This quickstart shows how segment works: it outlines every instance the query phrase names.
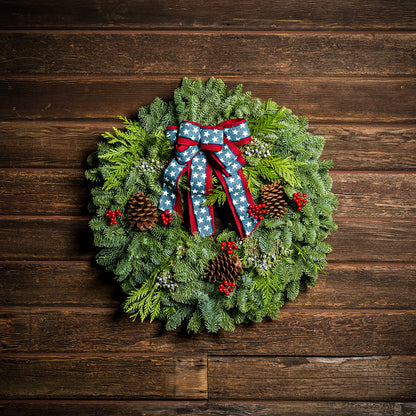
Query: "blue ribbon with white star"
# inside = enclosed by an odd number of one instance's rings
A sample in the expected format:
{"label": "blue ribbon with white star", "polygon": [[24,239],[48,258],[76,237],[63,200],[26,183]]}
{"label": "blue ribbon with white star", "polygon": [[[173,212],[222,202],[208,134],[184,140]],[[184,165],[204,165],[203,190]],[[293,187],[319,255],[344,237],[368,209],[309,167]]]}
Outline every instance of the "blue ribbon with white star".
{"label": "blue ribbon with white star", "polygon": [[204,236],[213,235],[215,231],[213,207],[203,205],[212,188],[212,170],[216,173],[226,193],[228,202],[235,219],[241,237],[246,237],[253,231],[259,222],[248,215],[248,206],[254,203],[241,167],[246,162],[237,146],[251,142],[251,136],[245,119],[230,119],[216,126],[203,126],[191,121],[183,121],[179,127],[173,126],[167,128],[166,133],[173,144],[176,140],[175,153],[164,173],[162,195],[159,201],[159,210],[174,210],[182,216],[182,201],[178,186],[179,179],[184,173],[188,173],[188,183],[190,190],[188,196],[191,232],[198,232]]}

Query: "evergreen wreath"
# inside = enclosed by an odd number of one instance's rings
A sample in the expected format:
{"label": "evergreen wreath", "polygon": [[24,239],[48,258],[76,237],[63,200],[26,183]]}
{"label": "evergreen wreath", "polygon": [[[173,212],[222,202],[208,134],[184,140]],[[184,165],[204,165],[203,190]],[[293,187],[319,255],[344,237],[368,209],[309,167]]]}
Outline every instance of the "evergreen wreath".
{"label": "evergreen wreath", "polygon": [[[127,296],[123,309],[134,318],[166,321],[166,329],[172,330],[184,324],[190,332],[234,330],[236,324],[261,321],[265,317],[276,319],[285,300],[294,300],[300,289],[315,285],[319,272],[326,265],[326,255],[332,248],[324,240],[336,226],[331,216],[337,205],[337,199],[331,192],[332,181],[329,172],[333,162],[319,160],[325,141],[323,137],[314,135],[307,131],[307,119],[293,115],[291,111],[271,100],[264,102],[243,91],[242,85],[227,91],[225,83],[220,79],[211,78],[205,83],[199,79],[193,82],[184,77],[180,87],[175,90],[173,100],[166,102],[157,97],[150,106],[140,108],[136,120],[121,117],[125,129],[104,134],[97,151],[89,156],[86,176],[92,183],[90,208],[93,216],[89,224],[94,236],[94,244],[99,250],[96,257],[97,263],[113,274]],[[230,213],[230,197],[218,177],[213,175],[203,206],[213,212],[217,231],[211,236],[191,231],[186,215],[168,209],[161,211],[156,209],[167,185],[165,171],[175,154],[176,129],[167,126],[183,125],[184,120],[191,127],[217,126],[234,118],[224,129],[237,127],[245,121],[253,140],[246,140],[234,154],[239,155],[246,184],[253,201],[243,211],[254,223],[255,230],[242,237]],[[178,178],[177,202],[190,193],[190,170]]]}

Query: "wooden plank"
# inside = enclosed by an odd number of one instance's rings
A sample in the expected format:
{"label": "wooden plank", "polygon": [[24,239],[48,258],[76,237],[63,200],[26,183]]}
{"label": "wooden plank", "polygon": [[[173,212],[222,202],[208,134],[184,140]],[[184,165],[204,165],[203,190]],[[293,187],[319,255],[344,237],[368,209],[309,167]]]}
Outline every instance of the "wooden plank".
{"label": "wooden plank", "polygon": [[[96,150],[96,144],[101,134],[106,131],[110,131],[113,124],[120,128],[120,122],[109,120],[104,122],[76,122],[44,121],[0,122],[0,145],[3,150],[0,154],[0,168],[18,167],[23,168],[40,167],[45,168],[85,168],[85,160],[87,155]],[[336,170],[374,170],[403,171],[416,170],[416,161],[413,156],[413,152],[416,146],[416,126],[372,125],[327,125],[314,122],[310,130],[315,134],[325,136],[326,143],[321,159],[332,159]]]}
{"label": "wooden plank", "polygon": [[9,212],[15,215],[88,215],[87,205],[88,199],[87,182],[84,175],[84,171],[78,170],[66,170],[22,169],[18,170],[14,169],[0,169],[0,212],[4,213]]}
{"label": "wooden plank", "polygon": [[311,358],[305,357],[233,357],[209,357],[208,364],[208,382],[210,398],[214,399],[225,398],[229,399],[284,400],[397,400],[414,398],[416,393],[416,356],[374,356],[360,358],[346,357],[340,358],[318,357]]}
{"label": "wooden plank", "polygon": [[0,260],[16,259],[35,260],[74,260],[91,259],[92,255],[92,236],[88,228],[88,218],[70,217],[8,217],[7,219],[3,219],[3,223],[0,229]]}
{"label": "wooden plank", "polygon": [[30,316],[30,312],[28,308],[20,308],[18,315],[5,309],[0,309],[0,331],[1,335],[0,340],[0,348],[2,351],[11,350],[20,350],[26,346],[27,350],[31,350]]}
{"label": "wooden plank", "polygon": [[329,236],[328,241],[331,245],[333,250],[328,256],[328,261],[351,262],[412,262],[416,261],[416,220],[384,219],[351,219],[337,218],[338,230]]}
{"label": "wooden plank", "polygon": [[[0,232],[0,260],[77,260],[90,259],[92,255],[92,236],[88,228],[88,218],[80,217],[3,217]],[[328,260],[334,262],[416,262],[416,254],[414,248],[416,244],[416,221],[411,219],[357,219],[337,218],[338,230],[329,236],[328,241],[332,246],[333,252],[328,256]]]}
{"label": "wooden plank", "polygon": [[[0,117],[5,120],[37,119],[99,119],[110,118],[113,123],[118,124],[117,115],[136,116],[138,107],[150,104],[157,95],[163,99],[172,99],[174,89],[180,86],[181,75],[172,77],[122,77],[75,77],[53,78],[49,76],[32,78],[24,77],[16,77],[0,80],[0,98],[3,104],[0,108]],[[220,75],[231,89],[243,82],[246,91],[251,91],[253,96],[265,100],[272,98],[280,104],[292,109],[295,114],[308,117],[311,121],[340,122],[416,122],[416,105],[413,98],[416,94],[416,80],[411,78],[385,79],[330,77],[291,77],[285,78],[272,76],[264,79],[252,76],[238,77]]]}
{"label": "wooden plank", "polygon": [[[272,321],[264,320],[261,324],[237,325],[235,331],[230,333],[223,331],[215,335],[204,333],[190,336],[186,334],[186,329],[171,331],[164,330],[161,322],[148,323],[132,322],[127,314],[121,314],[118,308],[43,308],[30,309],[30,347],[27,343],[27,335],[11,329],[12,339],[4,337],[3,352],[69,353],[112,352],[162,354],[188,354],[206,352],[212,354],[228,354],[232,350],[233,355],[303,355],[307,356],[322,355],[329,356],[362,355],[414,354],[416,350],[416,341],[414,335],[416,328],[416,311],[396,310],[324,310],[305,308],[283,308],[279,319]],[[18,307],[1,308],[13,329],[29,318],[25,309]]]}
{"label": "wooden plank", "polygon": [[[88,190],[83,170],[29,169],[0,169],[0,212],[10,212],[16,215],[87,215]],[[406,197],[416,193],[416,173],[405,173],[341,172],[333,171],[331,175],[333,179],[333,190],[339,199],[339,206],[336,214],[336,218],[351,217],[386,218],[390,217],[401,218],[416,218],[416,202],[410,198]]]}
{"label": "wooden plank", "polygon": [[51,355],[45,356],[2,356],[0,360],[4,376],[0,381],[0,395],[3,399],[12,398],[74,398],[78,399],[87,398],[124,398],[147,399],[207,399],[207,365],[205,357],[144,357],[136,354],[127,356],[58,356]]}
{"label": "wooden plank", "polygon": [[87,416],[129,416],[133,415],[150,416],[180,416],[184,414],[206,416],[273,416],[277,415],[294,416],[345,416],[410,416],[416,412],[416,403],[406,402],[360,402],[352,401],[348,402],[322,401],[291,401],[246,403],[242,402],[224,401],[216,402],[212,400],[206,403],[195,402],[171,401],[156,402],[124,401],[107,400],[103,401],[93,400],[86,401],[64,400],[60,401],[54,400],[29,400],[7,401],[0,401],[0,410],[3,416],[27,415],[36,416],[76,416],[80,415]]}
{"label": "wooden plank", "polygon": [[358,125],[321,125],[313,123],[310,130],[315,134],[324,136],[326,140],[325,147],[323,151],[322,158],[332,160],[336,169],[345,170],[411,170],[416,169],[416,161],[413,155],[414,150],[416,147],[416,130],[411,126],[378,125],[374,126]]}
{"label": "wooden plank", "polygon": [[114,119],[114,122],[85,124],[81,123],[33,122],[0,122],[0,145],[2,149],[0,156],[0,167],[5,168],[87,168],[86,157],[97,149],[97,143],[102,133],[111,130],[112,125],[119,125]]}
{"label": "wooden plank", "polygon": [[[335,308],[349,308],[353,309],[362,308],[374,309],[382,308],[413,309],[416,304],[416,293],[413,289],[416,283],[416,265],[408,265],[380,264],[376,265],[366,264],[337,264],[329,263],[324,270],[325,274],[321,273],[316,286],[300,293],[295,300],[286,304],[285,308]],[[392,287],[401,288],[393,291]]]}
{"label": "wooden plank", "polygon": [[[88,261],[80,262],[57,262],[25,261],[23,262],[0,262],[0,282],[0,306],[60,306],[64,305],[83,306],[118,307],[124,299],[111,275],[104,273],[101,268],[93,265]],[[416,284],[416,265],[406,264],[397,265],[393,264],[338,264],[330,263],[325,268],[325,274],[321,273],[316,286],[300,293],[296,300],[285,305],[285,309],[307,308],[340,309],[412,309],[416,306],[416,293],[413,289]],[[392,284],[401,289],[392,291]]]}
{"label": "wooden plank", "polygon": [[119,306],[122,301],[122,296],[112,276],[106,273],[100,268],[87,261],[57,262],[26,261],[22,262],[0,262],[0,291],[2,295],[0,305],[40,305],[49,306],[53,305],[98,306]]}
{"label": "wooden plank", "polygon": [[347,30],[374,29],[381,30],[394,29],[415,30],[416,13],[413,0],[391,1],[351,0],[346,3],[327,0],[311,1],[292,0],[281,3],[268,3],[266,7],[252,1],[227,1],[211,0],[208,8],[203,0],[167,0],[156,4],[151,0],[144,0],[125,3],[116,7],[113,3],[102,0],[92,2],[68,1],[60,2],[59,6],[53,0],[21,0],[17,2],[12,0],[2,0],[3,12],[0,19],[0,26],[6,29],[23,28],[76,28],[171,29],[212,29],[225,30],[229,29],[254,30]]}
{"label": "wooden plank", "polygon": [[339,200],[338,208],[336,212],[336,218],[349,217],[360,217],[383,218],[391,217],[398,218],[416,218],[416,204],[409,200],[409,196],[416,194],[416,175],[408,173],[374,173],[370,172],[364,173],[358,172],[354,173],[346,172],[338,172],[334,171],[331,175],[333,179],[333,192],[338,196]]}
{"label": "wooden plank", "polygon": [[218,32],[214,31],[200,32],[135,32],[113,31],[93,32],[56,31],[52,32],[0,32],[0,74],[76,74],[129,75],[166,75],[170,74],[212,76],[238,74],[242,75],[279,76],[317,76],[352,75],[385,76],[412,75],[416,74],[416,59],[412,52],[416,45],[416,33],[350,33],[336,32],[306,33]]}

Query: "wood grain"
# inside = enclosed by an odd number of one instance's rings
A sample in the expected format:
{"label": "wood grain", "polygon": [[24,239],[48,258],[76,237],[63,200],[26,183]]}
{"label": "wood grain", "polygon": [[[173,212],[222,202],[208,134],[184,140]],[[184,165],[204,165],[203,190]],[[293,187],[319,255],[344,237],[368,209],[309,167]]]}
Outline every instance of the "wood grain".
{"label": "wood grain", "polygon": [[249,403],[230,401],[219,401],[210,400],[206,403],[201,403],[197,401],[138,401],[90,400],[86,401],[66,400],[28,400],[8,401],[2,400],[0,404],[0,410],[3,416],[25,415],[38,416],[98,416],[129,416],[133,415],[148,416],[181,416],[186,415],[211,416],[274,416],[278,415],[293,416],[349,416],[412,416],[416,411],[416,403],[406,402],[366,402],[352,401],[348,402],[332,401],[293,401],[265,402]]}
{"label": "wood grain", "polygon": [[44,357],[40,356],[2,356],[0,360],[4,376],[0,381],[0,395],[3,399],[8,398],[108,398],[165,399],[207,399],[207,366],[205,357],[143,357],[139,355],[121,356],[57,356],[49,355]]}
{"label": "wood grain", "polygon": [[249,0],[231,1],[211,0],[208,8],[203,0],[169,0],[156,3],[151,0],[145,0],[123,3],[112,1],[97,0],[93,2],[63,1],[58,5],[53,0],[21,0],[17,2],[12,0],[3,0],[2,5],[3,12],[0,19],[0,25],[4,28],[78,28],[169,29],[208,29],[226,30],[230,29],[255,30],[355,30],[359,29],[396,30],[415,30],[416,13],[413,0],[391,1],[351,0],[346,3],[327,0],[311,1],[292,0],[281,3],[268,2],[267,7]]}
{"label": "wood grain", "polygon": [[[157,97],[168,100],[172,100],[174,89],[180,86],[181,75],[173,77],[97,77],[66,77],[58,78],[49,76],[41,77],[12,77],[0,80],[0,98],[4,104],[0,107],[0,117],[6,120],[37,119],[101,119],[110,118],[113,124],[118,124],[117,115],[136,117],[138,107],[150,104]],[[416,122],[416,105],[413,99],[416,93],[416,81],[411,78],[400,78],[372,79],[357,77],[270,77],[228,77],[221,75],[229,88],[234,88],[238,83],[243,83],[246,91],[251,91],[253,96],[265,100],[272,98],[280,104],[292,109],[295,114],[308,117],[312,121],[338,122],[342,123],[351,122]]]}
{"label": "wood grain", "polygon": [[[0,169],[0,212],[9,212],[15,215],[88,215],[87,206],[88,199],[87,183],[82,170],[32,169]],[[339,199],[339,207],[336,213],[336,218],[351,217],[386,218],[390,217],[403,218],[416,218],[416,202],[406,196],[416,193],[416,173],[383,173],[339,172],[333,171],[331,175],[333,179],[333,190]]]}
{"label": "wood grain", "polygon": [[341,170],[384,170],[391,171],[396,170],[407,171],[416,169],[416,161],[413,155],[416,144],[416,130],[413,126],[375,125],[328,125],[320,124],[313,122],[310,131],[314,134],[325,136],[326,142],[322,155],[322,159],[334,161],[334,168]]}
{"label": "wood grain", "polygon": [[[88,218],[74,217],[16,217],[2,218],[2,227],[0,231],[0,260],[75,260],[92,259],[92,236],[88,228]],[[409,219],[355,219],[337,218],[338,231],[332,233],[328,239],[334,251],[327,257],[330,262],[416,262],[415,244],[416,232],[416,221]]]}
{"label": "wood grain", "polygon": [[74,260],[91,259],[93,247],[92,242],[92,236],[88,228],[88,218],[70,217],[57,217],[10,217],[3,219],[0,231],[0,259],[4,260],[11,259],[40,260]]}
{"label": "wood grain", "polygon": [[208,364],[208,378],[210,398],[215,399],[223,397],[225,390],[229,399],[284,400],[313,400],[317,399],[334,400],[391,400],[412,399],[416,393],[416,357],[402,356],[378,356],[358,358],[296,357],[291,357],[234,357],[209,357]]}
{"label": "wood grain", "polygon": [[87,205],[88,201],[87,190],[87,183],[83,171],[77,170],[52,170],[36,169],[32,170],[20,169],[0,169],[0,212],[9,212],[15,215],[55,215],[59,216],[66,215],[84,215],[88,214]]}
{"label": "wood grain", "polygon": [[[66,262],[34,261],[12,262],[0,262],[0,282],[0,306],[80,306],[119,307],[124,298],[110,274],[105,274],[102,270],[88,261]],[[413,289],[416,284],[416,265],[406,264],[344,264],[330,263],[325,268],[325,273],[321,273],[316,286],[300,293],[294,301],[285,304],[285,309],[307,308],[340,309],[414,309],[416,302],[416,293]],[[401,290],[391,290],[392,283]]]}
{"label": "wood grain", "polygon": [[57,74],[134,75],[138,76],[159,75],[220,76],[237,74],[241,75],[278,76],[290,75],[303,76],[317,76],[352,75],[381,76],[415,75],[416,71],[416,58],[413,53],[416,43],[416,34],[412,33],[300,33],[268,33],[186,32],[92,32],[79,33],[58,31],[22,33],[0,32],[0,74]]}
{"label": "wood grain", "polygon": [[[29,168],[33,167],[48,168],[86,168],[85,162],[87,155],[96,150],[96,144],[101,134],[112,129],[113,125],[121,127],[120,121],[112,120],[101,122],[94,122],[30,121],[0,122],[0,145],[3,150],[0,154],[0,168]],[[416,161],[413,156],[413,152],[416,146],[416,126],[372,125],[330,125],[313,122],[310,131],[314,134],[325,136],[326,142],[321,159],[333,159],[336,170],[370,170],[407,171],[416,169]]]}
{"label": "wood grain", "polygon": [[119,306],[123,300],[119,290],[111,275],[104,273],[102,269],[94,265],[89,261],[54,262],[46,261],[25,261],[23,262],[0,262],[0,273],[3,279],[0,279],[1,305],[65,305],[86,306],[90,305],[105,306]]}
{"label": "wood grain", "polygon": [[415,245],[416,246],[416,220],[378,219],[347,219],[337,218],[338,230],[329,236],[328,241],[331,245],[333,250],[328,256],[328,261],[357,262],[414,262],[416,259]]}
{"label": "wood grain", "polygon": [[[215,335],[206,333],[195,335],[188,335],[185,328],[167,332],[163,328],[163,324],[158,322],[133,323],[128,316],[116,308],[60,308],[54,307],[30,308],[30,314],[27,308],[15,307],[3,307],[1,311],[9,329],[3,337],[3,352],[11,352],[54,353],[88,352],[167,354],[172,356],[205,352],[209,354],[240,355],[261,355],[350,356],[401,354],[414,354],[416,350],[416,341],[414,335],[416,328],[416,311],[398,310],[333,310],[323,309],[283,308],[279,319],[272,321],[266,320],[258,324],[238,325],[233,333],[222,331]],[[30,326],[30,335],[18,331],[23,325]]]}

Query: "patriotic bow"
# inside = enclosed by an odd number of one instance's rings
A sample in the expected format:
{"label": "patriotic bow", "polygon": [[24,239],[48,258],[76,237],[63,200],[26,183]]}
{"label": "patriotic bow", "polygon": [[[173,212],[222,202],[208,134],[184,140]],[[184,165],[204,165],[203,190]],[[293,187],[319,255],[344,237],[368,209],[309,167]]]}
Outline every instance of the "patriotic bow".
{"label": "patriotic bow", "polygon": [[198,232],[204,236],[213,235],[215,231],[213,207],[203,205],[212,188],[212,174],[214,170],[224,189],[241,237],[246,237],[257,227],[258,221],[248,215],[248,207],[254,203],[241,167],[246,162],[237,146],[251,142],[250,133],[245,119],[231,119],[214,126],[203,126],[193,121],[184,121],[178,126],[169,126],[166,131],[171,142],[176,142],[175,155],[171,160],[164,173],[162,196],[159,201],[159,210],[174,210],[182,216],[182,201],[177,182],[184,173],[188,173],[188,183],[190,190],[188,197],[191,233]]}

